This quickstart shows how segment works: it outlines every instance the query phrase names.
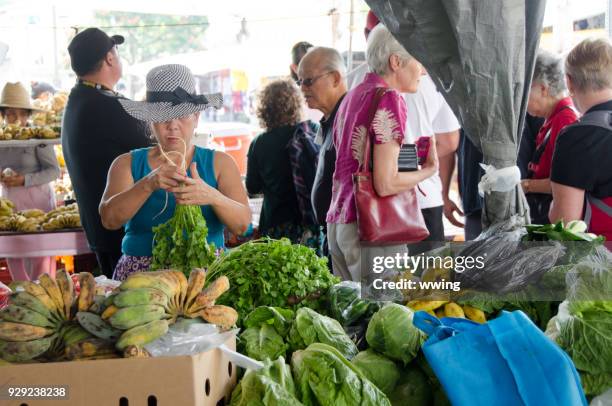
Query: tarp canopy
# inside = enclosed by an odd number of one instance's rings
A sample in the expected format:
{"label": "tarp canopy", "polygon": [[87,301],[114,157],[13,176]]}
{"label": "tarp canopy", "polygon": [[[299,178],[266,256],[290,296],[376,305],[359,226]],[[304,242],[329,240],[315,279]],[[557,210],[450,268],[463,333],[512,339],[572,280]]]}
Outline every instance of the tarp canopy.
{"label": "tarp canopy", "polygon": [[[374,12],[406,49],[425,66],[460,121],[468,137],[484,154],[484,162],[499,169],[515,165],[535,60],[545,8],[545,0],[366,0]],[[502,221],[517,213],[524,215],[528,207],[519,186],[510,192],[493,192],[485,194],[484,224],[488,225]]]}

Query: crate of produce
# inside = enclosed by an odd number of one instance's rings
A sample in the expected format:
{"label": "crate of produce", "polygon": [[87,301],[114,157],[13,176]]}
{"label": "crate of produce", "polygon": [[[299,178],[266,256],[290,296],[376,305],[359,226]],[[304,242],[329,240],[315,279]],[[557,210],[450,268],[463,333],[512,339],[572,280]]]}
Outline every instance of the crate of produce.
{"label": "crate of produce", "polygon": [[[89,405],[112,406],[173,406],[177,405],[204,406],[222,404],[229,401],[232,390],[236,383],[236,367],[221,350],[216,349],[190,356],[183,356],[148,358],[134,358],[10,365],[0,367],[3,379],[1,385],[5,385],[0,396],[0,404],[27,406],[80,406]],[[28,394],[39,394],[34,398],[11,398],[7,396],[10,388],[15,394],[15,387]],[[235,349],[235,338],[231,337],[225,344],[228,348]]]}

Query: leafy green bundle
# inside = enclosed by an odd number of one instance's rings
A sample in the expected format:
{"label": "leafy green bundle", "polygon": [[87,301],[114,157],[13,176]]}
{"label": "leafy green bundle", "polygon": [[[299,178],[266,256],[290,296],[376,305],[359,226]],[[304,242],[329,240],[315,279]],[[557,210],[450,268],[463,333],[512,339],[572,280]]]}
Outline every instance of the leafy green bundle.
{"label": "leafy green bundle", "polygon": [[208,244],[206,239],[208,232],[206,222],[199,206],[191,205],[177,205],[174,214],[168,221],[153,228],[154,238],[153,256],[151,270],[166,269],[174,269],[181,270],[187,277],[193,268],[205,268],[215,260],[214,246]]}
{"label": "leafy green bundle", "polygon": [[[288,239],[277,240],[265,238],[248,242],[230,251],[225,255],[217,259],[209,268],[208,280],[213,280],[222,275],[226,276],[230,282],[230,290],[223,295],[218,304],[230,304],[243,317],[259,306],[290,307],[300,307],[305,305],[316,310],[321,307],[319,297],[338,281],[329,271],[325,258],[319,258],[312,249],[298,244],[292,245]],[[243,323],[241,318],[238,323]]]}

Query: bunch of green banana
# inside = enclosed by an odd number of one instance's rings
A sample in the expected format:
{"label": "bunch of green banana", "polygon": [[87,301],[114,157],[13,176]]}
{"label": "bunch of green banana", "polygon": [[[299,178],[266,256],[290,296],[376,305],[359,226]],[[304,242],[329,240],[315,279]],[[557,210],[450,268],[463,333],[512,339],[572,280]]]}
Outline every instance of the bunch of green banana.
{"label": "bunch of green banana", "polygon": [[64,270],[59,270],[55,280],[47,274],[40,275],[39,283],[25,281],[12,283],[11,287],[15,292],[11,297],[8,306],[0,312],[0,358],[13,362],[20,362],[27,361],[47,353],[52,359],[63,354],[63,348],[80,340],[90,338],[91,334],[81,328],[72,321],[79,307],[90,308],[94,299],[89,297],[88,291],[95,291],[95,282],[91,274],[81,274],[81,280],[90,282],[81,282],[82,288],[80,298],[76,295],[71,276]]}
{"label": "bunch of green banana", "polygon": [[142,346],[166,334],[169,325],[175,322],[179,317],[190,318],[200,317],[209,322],[226,328],[235,324],[238,316],[236,311],[230,307],[215,305],[215,300],[229,288],[229,280],[223,276],[214,281],[207,289],[203,290],[207,273],[200,269],[194,269],[188,280],[181,271],[167,270],[132,274],[121,284],[119,293],[115,295],[99,318],[89,314],[81,314],[77,316],[83,327],[99,338],[113,338],[117,330],[122,332],[116,344],[117,349],[121,351],[131,345]]}

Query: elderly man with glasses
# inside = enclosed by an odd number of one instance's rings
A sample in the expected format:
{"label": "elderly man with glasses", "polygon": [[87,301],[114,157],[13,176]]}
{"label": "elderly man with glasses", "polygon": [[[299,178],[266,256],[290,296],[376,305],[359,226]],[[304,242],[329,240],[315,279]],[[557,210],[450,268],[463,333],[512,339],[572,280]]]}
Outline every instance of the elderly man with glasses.
{"label": "elderly man with glasses", "polygon": [[347,91],[346,78],[346,71],[342,57],[336,49],[323,47],[316,47],[310,49],[300,62],[298,69],[298,82],[309,108],[319,110],[323,113],[323,117],[320,121],[321,126],[316,140],[321,146],[316,175],[311,195],[312,203],[318,222],[323,225],[325,239],[323,243],[323,252],[328,255],[327,235],[325,222],[327,212],[330,206],[332,193],[332,179],[335,167],[336,154],[334,146],[332,133],[334,120],[339,106]]}

